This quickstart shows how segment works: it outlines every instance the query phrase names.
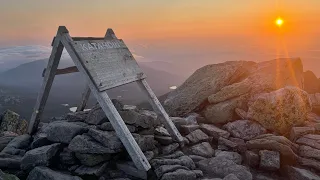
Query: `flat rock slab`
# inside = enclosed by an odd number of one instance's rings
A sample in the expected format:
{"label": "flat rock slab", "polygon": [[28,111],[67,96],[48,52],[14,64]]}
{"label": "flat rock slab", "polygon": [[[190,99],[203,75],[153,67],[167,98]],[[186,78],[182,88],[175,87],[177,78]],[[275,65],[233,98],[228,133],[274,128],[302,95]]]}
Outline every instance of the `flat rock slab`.
{"label": "flat rock slab", "polygon": [[320,180],[320,176],[317,175],[307,170],[294,167],[289,167],[288,170],[288,175],[290,179],[291,180]]}
{"label": "flat rock slab", "polygon": [[299,155],[302,157],[315,159],[320,160],[320,150],[313,148],[309,146],[305,146],[303,145],[299,147]]}
{"label": "flat rock slab", "polygon": [[79,177],[66,174],[56,171],[54,171],[46,167],[35,167],[29,174],[27,178],[27,180],[83,180]]}
{"label": "flat rock slab", "polygon": [[236,163],[237,164],[241,165],[242,161],[242,156],[238,153],[236,152],[222,151],[220,152],[219,152],[215,154],[217,158],[218,157],[225,157],[223,158],[228,159]]}
{"label": "flat rock slab", "polygon": [[8,143],[12,141],[16,136],[3,136],[1,137],[0,138],[0,153],[8,144]]}
{"label": "flat rock slab", "polygon": [[182,156],[177,158],[171,159],[169,158],[153,159],[150,161],[151,164],[155,169],[161,166],[166,165],[179,165],[184,166],[191,170],[195,169],[196,166],[195,165],[191,158],[187,156]]}
{"label": "flat rock slab", "polygon": [[236,164],[236,163],[224,157],[216,157],[198,162],[198,167],[206,174],[213,177],[218,177],[216,176],[223,178],[228,175],[230,174],[234,174],[240,180],[252,180],[252,175],[244,166]]}
{"label": "flat rock slab", "polygon": [[189,148],[189,153],[193,155],[196,155],[208,158],[212,157],[214,155],[214,151],[210,144],[207,142],[203,142],[199,144],[197,144]]}
{"label": "flat rock slab", "polygon": [[107,148],[110,149],[110,153],[115,153],[123,151],[124,146],[123,145],[119,138],[117,136],[115,132],[103,131],[92,129],[90,129],[88,133],[92,138],[99,142]]}
{"label": "flat rock slab", "polygon": [[266,133],[266,129],[264,127],[257,123],[252,121],[246,120],[240,120],[232,122],[231,122],[225,125],[224,124],[224,129],[231,133],[232,136],[246,140],[250,140],[253,138]]}
{"label": "flat rock slab", "polygon": [[179,165],[164,165],[162,166],[161,166],[155,169],[155,172],[158,178],[160,178],[166,173],[172,172],[177,170],[180,169],[190,170],[189,171],[191,170],[186,167]]}
{"label": "flat rock slab", "polygon": [[305,135],[300,138],[296,141],[296,143],[312,147],[320,150],[320,135],[312,134],[308,134],[306,135]]}
{"label": "flat rock slab", "polygon": [[109,163],[103,163],[98,165],[97,165],[93,167],[86,166],[82,165],[75,170],[75,174],[82,176],[87,175],[101,176],[104,172],[108,164]]}
{"label": "flat rock slab", "polygon": [[180,169],[176,170],[177,171],[167,173],[162,176],[161,180],[195,180],[197,179],[196,174],[192,171],[183,169]]}
{"label": "flat rock slab", "polygon": [[142,170],[137,169],[134,164],[133,162],[120,162],[116,164],[116,166],[118,169],[131,176],[142,179],[147,180],[148,178],[147,172],[146,172]]}
{"label": "flat rock slab", "polygon": [[20,165],[22,160],[22,158],[18,156],[14,157],[0,157],[0,169],[4,168],[15,169],[20,169]]}
{"label": "flat rock slab", "polygon": [[15,137],[12,141],[10,141],[6,147],[7,148],[22,149],[26,149],[29,145],[32,139],[32,137],[30,135],[26,134],[23,135]]}
{"label": "flat rock slab", "polygon": [[73,123],[72,122],[58,121],[54,121],[56,122],[49,123],[44,130],[44,132],[47,136],[48,140],[59,143],[66,143],[66,144],[70,143],[72,139],[76,136],[84,133],[88,131],[88,129],[81,126]]}
{"label": "flat rock slab", "polygon": [[209,139],[209,136],[199,129],[198,129],[194,131],[193,131],[185,137],[189,140],[189,142],[193,144],[201,142],[206,141]]}
{"label": "flat rock slab", "polygon": [[200,129],[208,135],[213,137],[214,139],[218,140],[219,136],[220,137],[228,138],[230,135],[230,133],[215,126],[210,124],[200,124]]}
{"label": "flat rock slab", "polygon": [[179,148],[179,144],[178,143],[175,143],[171,144],[167,146],[162,147],[162,154],[166,155],[169,154],[173,153],[175,151]]}
{"label": "flat rock slab", "polygon": [[71,151],[81,153],[86,153],[103,154],[114,153],[115,151],[102,145],[102,144],[98,142],[90,136],[83,134],[85,135],[79,135],[74,138],[73,139],[70,143],[68,147]]}
{"label": "flat rock slab", "polygon": [[94,166],[106,161],[110,159],[111,157],[111,155],[109,154],[89,154],[75,153],[75,155],[79,161],[80,161],[82,165],[90,166]]}
{"label": "flat rock slab", "polygon": [[293,127],[291,130],[290,136],[290,140],[294,142],[302,136],[307,134],[311,134],[315,133],[315,128],[313,127]]}
{"label": "flat rock slab", "polygon": [[261,150],[263,151],[259,151],[260,159],[260,168],[265,170],[274,171],[275,171],[280,169],[280,153],[275,151]]}
{"label": "flat rock slab", "polygon": [[39,166],[49,166],[53,157],[55,156],[59,149],[60,149],[61,145],[60,143],[56,143],[51,145],[45,146],[39,148],[33,149],[27,152],[22,159],[21,165],[21,169],[26,170],[30,170],[34,167]]}
{"label": "flat rock slab", "polygon": [[230,174],[225,177],[224,178],[223,180],[239,180],[237,176],[233,174]]}

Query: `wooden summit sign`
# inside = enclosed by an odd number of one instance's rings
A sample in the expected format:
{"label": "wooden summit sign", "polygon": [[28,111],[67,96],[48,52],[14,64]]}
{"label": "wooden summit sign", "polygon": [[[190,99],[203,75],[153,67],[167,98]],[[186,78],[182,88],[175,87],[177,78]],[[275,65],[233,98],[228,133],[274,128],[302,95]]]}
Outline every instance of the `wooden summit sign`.
{"label": "wooden summit sign", "polygon": [[139,80],[146,78],[144,74],[133,57],[133,56],[126,46],[122,40],[116,39],[110,40],[90,40],[76,41],[72,42],[73,47],[74,47],[77,54],[78,54],[83,65],[87,70],[89,74],[99,91],[101,91]]}
{"label": "wooden summit sign", "polygon": [[[179,142],[183,147],[183,139],[179,132],[174,125],[146,81],[146,77],[138,65],[133,56],[123,41],[116,37],[112,29],[108,29],[105,37],[100,38],[86,37],[71,37],[66,27],[60,26],[56,35],[52,43],[52,50],[47,67],[43,74],[43,84],[38,96],[37,100],[28,128],[28,133],[33,135],[36,131],[42,114],[52,85],[55,75],[70,73],[75,72],[79,72],[83,74],[86,80],[88,86],[85,91],[78,109],[83,109],[91,92],[94,95],[116,132],[136,166],[140,170],[146,171],[150,170],[151,166],[138,145],[121,117],[114,106],[106,91],[108,89],[112,88],[133,82],[137,82],[141,89],[148,97],[153,108],[157,113],[160,119],[175,141]],[[59,62],[64,48],[66,49],[76,66],[63,69],[58,69]]]}

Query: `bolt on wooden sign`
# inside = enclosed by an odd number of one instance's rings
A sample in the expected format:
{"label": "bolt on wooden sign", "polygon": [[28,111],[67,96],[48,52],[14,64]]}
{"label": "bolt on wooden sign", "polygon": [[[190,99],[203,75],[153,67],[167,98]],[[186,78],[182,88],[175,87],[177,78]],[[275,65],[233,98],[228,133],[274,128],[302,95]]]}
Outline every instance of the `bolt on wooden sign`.
{"label": "bolt on wooden sign", "polygon": [[97,88],[101,91],[139,80],[146,78],[145,74],[142,71],[135,60],[133,56],[127,47],[121,39],[114,39],[112,40],[93,40],[73,41],[73,46],[78,54],[83,65],[87,69],[90,76],[94,82]]}

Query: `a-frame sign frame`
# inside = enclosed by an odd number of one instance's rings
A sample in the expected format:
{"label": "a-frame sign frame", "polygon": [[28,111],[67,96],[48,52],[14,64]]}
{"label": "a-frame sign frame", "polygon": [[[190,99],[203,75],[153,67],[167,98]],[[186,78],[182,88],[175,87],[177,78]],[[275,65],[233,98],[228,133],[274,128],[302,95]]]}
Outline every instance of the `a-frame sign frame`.
{"label": "a-frame sign frame", "polygon": [[173,138],[183,146],[183,139],[179,132],[147,83],[145,79],[146,77],[139,67],[132,55],[122,40],[116,37],[112,29],[108,29],[104,38],[80,37],[71,37],[66,27],[60,26],[57,33],[52,43],[52,51],[44,76],[43,84],[38,96],[36,103],[28,128],[28,133],[32,134],[36,132],[45,105],[55,76],[57,72],[58,65],[64,48],[66,49],[75,64],[78,71],[84,75],[86,82],[92,93],[102,108],[133,161],[138,170],[148,171],[151,167],[148,161],[125,124],[121,117],[114,106],[106,91],[108,89],[132,82],[137,82],[143,91],[147,94],[151,104],[159,116],[162,122]]}

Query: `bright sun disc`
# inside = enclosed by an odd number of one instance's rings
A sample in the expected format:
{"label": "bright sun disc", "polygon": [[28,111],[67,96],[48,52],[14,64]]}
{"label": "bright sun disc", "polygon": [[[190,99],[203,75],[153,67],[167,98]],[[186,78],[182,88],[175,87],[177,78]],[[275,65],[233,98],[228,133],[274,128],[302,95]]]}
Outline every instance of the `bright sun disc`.
{"label": "bright sun disc", "polygon": [[284,21],[282,20],[284,19],[278,18],[275,22],[278,27],[279,25],[279,27],[283,25]]}

